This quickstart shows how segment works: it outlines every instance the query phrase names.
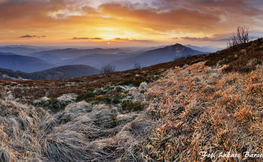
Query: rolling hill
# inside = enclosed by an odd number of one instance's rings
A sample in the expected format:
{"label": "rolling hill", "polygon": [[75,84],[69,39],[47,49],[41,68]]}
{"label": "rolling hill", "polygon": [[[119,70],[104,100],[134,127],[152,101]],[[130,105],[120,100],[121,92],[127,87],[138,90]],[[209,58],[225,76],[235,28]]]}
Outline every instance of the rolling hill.
{"label": "rolling hill", "polygon": [[[30,54],[29,56],[36,57],[44,60],[51,63],[59,65],[65,65],[64,61],[65,62],[70,62],[73,58],[73,61],[76,57],[87,56],[93,54],[116,54],[124,51],[121,49],[116,48],[108,49],[103,49],[99,48],[91,49],[80,49],[69,48],[65,49],[62,49],[46,51],[39,52]],[[82,63],[76,62],[76,64],[80,64]],[[99,60],[99,57],[98,58]]]}
{"label": "rolling hill", "polygon": [[100,72],[100,70],[90,66],[84,65],[69,65],[65,66],[61,66],[45,70],[36,72],[28,73],[23,72],[19,71],[15,71],[8,69],[0,68],[0,79],[7,80],[46,80],[55,79],[72,78],[86,76],[88,76],[101,73]]}
{"label": "rolling hill", "polygon": [[96,68],[90,66],[84,65],[68,65],[64,66],[61,66],[50,69],[45,70],[36,72],[30,74],[32,79],[33,77],[35,81],[36,80],[45,80],[56,79],[69,78],[73,78],[85,76],[88,76],[101,73],[100,72],[100,70]]}
{"label": "rolling hill", "polygon": [[116,66],[116,70],[120,71],[125,70],[132,69],[135,63],[140,63],[142,67],[150,66],[155,64],[167,62],[184,57],[191,56],[199,54],[203,54],[204,52],[197,51],[179,44],[163,47],[154,47],[150,50],[141,52],[137,51],[133,51],[128,49],[118,49],[120,48],[106,49],[97,48],[93,49],[78,49],[70,48],[57,50],[45,51],[40,52],[31,54],[28,56],[33,56],[44,60],[48,62],[62,66],[63,65],[73,65],[80,64],[92,66],[97,68],[101,68],[103,66],[107,64],[112,64]]}
{"label": "rolling hill", "polygon": [[120,60],[123,59],[138,55],[135,53],[120,53],[116,54],[94,54],[82,56],[71,58],[73,59],[65,60],[64,60],[60,63],[64,65],[69,65],[80,64],[89,65],[97,68],[101,68],[104,65],[112,61]]}
{"label": "rolling hill", "polygon": [[0,52],[4,52],[7,53],[9,52],[21,55],[25,55],[36,52],[40,52],[39,51],[36,47],[31,46],[27,46],[14,45],[10,46],[0,46]]}
{"label": "rolling hill", "polygon": [[0,53],[0,67],[13,70],[17,70],[25,72],[31,72],[43,70],[55,67],[57,66],[54,64],[49,63],[38,58],[28,56],[24,56],[18,55],[11,53]]}

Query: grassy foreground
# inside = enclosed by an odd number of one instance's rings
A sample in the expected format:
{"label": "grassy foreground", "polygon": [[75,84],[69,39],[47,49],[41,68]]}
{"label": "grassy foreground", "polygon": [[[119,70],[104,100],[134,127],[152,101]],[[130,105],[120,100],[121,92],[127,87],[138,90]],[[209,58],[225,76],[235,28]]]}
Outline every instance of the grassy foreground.
{"label": "grassy foreground", "polygon": [[72,161],[217,161],[261,161],[262,157],[256,157],[263,154],[262,144],[262,119],[263,115],[262,102],[263,93],[262,60],[263,39],[259,39],[235,48],[227,49],[210,54],[190,57],[185,59],[144,68],[120,72],[78,78],[41,81],[0,81],[1,98],[0,103],[0,161],[61,161],[65,162]]}

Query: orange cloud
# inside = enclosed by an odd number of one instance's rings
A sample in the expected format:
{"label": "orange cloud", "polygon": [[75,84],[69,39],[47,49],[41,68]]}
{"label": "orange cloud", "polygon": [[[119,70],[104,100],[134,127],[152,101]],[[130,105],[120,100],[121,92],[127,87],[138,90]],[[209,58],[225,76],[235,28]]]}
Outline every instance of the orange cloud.
{"label": "orange cloud", "polygon": [[114,37],[114,41],[118,41],[131,42],[135,42],[148,43],[152,43],[155,41],[149,40],[142,40],[136,39],[124,38],[120,38],[116,37],[115,39]]}
{"label": "orange cloud", "polygon": [[213,27],[215,23],[219,21],[218,17],[213,15],[207,14],[202,13],[198,11],[194,11],[183,9],[172,10],[168,12],[158,13],[158,10],[152,9],[135,9],[128,7],[122,6],[119,4],[107,4],[100,6],[104,13],[110,16],[115,17],[122,16],[123,21],[128,20],[125,22],[132,22],[140,26],[145,28],[149,28],[160,31],[175,30],[183,30],[194,31],[207,30],[207,28]]}
{"label": "orange cloud", "polygon": [[[134,1],[130,2],[127,0],[112,0],[111,3],[100,0],[83,0],[79,1],[63,0],[26,0],[20,1],[8,0],[0,1],[0,26],[2,34],[2,42],[5,40],[16,41],[20,36],[24,36],[28,33],[32,33],[32,35],[49,35],[48,41],[71,41],[76,40],[97,41],[110,41],[146,43],[160,41],[173,41],[169,38],[186,38],[182,40],[189,40],[204,41],[214,37],[213,35],[219,33],[228,33],[233,31],[237,25],[248,25],[252,29],[262,30],[261,28],[263,19],[262,14],[263,2],[258,0],[244,1],[246,0],[185,0],[157,0]],[[119,38],[118,41],[113,39]]]}
{"label": "orange cloud", "polygon": [[71,39],[76,40],[102,40],[104,38],[95,37],[95,38],[81,37],[74,37]]}

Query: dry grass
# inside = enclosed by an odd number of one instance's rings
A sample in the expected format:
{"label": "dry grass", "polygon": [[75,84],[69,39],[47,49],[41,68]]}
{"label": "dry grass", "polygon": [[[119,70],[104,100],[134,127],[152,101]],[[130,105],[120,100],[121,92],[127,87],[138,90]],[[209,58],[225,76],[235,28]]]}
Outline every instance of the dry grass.
{"label": "dry grass", "polygon": [[[170,71],[162,79],[150,84],[150,88],[146,94],[151,102],[147,112],[151,114],[153,119],[158,120],[162,125],[156,129],[155,134],[149,137],[149,140],[143,145],[142,150],[146,155],[144,159],[162,161],[230,161],[251,160],[261,160],[258,158],[245,158],[243,152],[248,151],[252,154],[259,153],[263,153],[263,148],[261,144],[263,140],[262,134],[263,132],[262,116],[263,112],[262,104],[263,96],[262,86],[263,76],[262,78],[263,69],[259,68],[247,74],[242,74],[233,72],[226,74],[222,73],[222,68],[215,69],[205,66],[204,61],[191,66],[187,66]],[[202,160],[199,154],[202,150],[212,153],[229,152],[242,154],[240,158],[222,158],[217,156],[212,158],[207,157]]]}
{"label": "dry grass", "polygon": [[145,115],[134,112],[128,112],[122,115],[117,108],[110,105],[101,104],[97,105],[92,105],[84,101],[71,103],[66,106],[64,110],[56,113],[50,113],[46,110],[42,108],[16,102],[17,101],[4,100],[0,100],[0,160],[5,162],[14,161],[62,161],[64,162],[73,161],[138,161],[141,157],[135,147],[150,131],[153,123],[143,119]]}

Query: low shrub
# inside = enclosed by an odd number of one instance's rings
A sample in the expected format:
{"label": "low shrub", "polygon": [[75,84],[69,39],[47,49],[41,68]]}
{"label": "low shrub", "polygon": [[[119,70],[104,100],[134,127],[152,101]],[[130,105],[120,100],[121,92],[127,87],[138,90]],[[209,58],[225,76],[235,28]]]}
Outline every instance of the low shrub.
{"label": "low shrub", "polygon": [[129,101],[125,101],[121,104],[122,108],[123,113],[124,112],[128,111],[129,112],[138,111],[142,111],[144,109],[145,105],[144,105],[139,102],[134,102],[127,100]]}

